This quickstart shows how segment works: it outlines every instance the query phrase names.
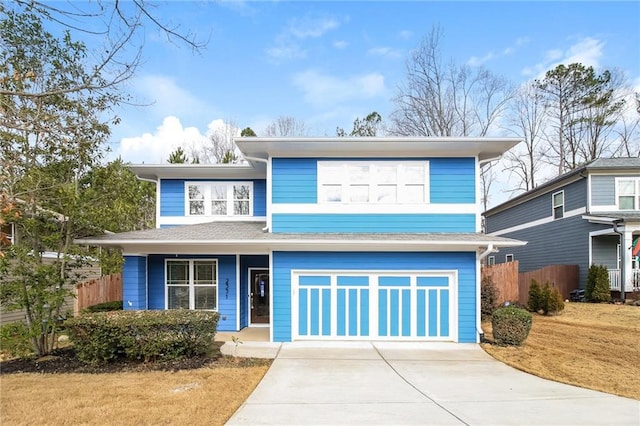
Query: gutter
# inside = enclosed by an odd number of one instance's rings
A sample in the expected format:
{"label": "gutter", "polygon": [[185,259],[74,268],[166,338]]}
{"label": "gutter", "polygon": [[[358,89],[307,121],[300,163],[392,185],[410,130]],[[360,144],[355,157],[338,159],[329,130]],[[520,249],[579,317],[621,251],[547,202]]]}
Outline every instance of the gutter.
{"label": "gutter", "polygon": [[[268,166],[268,160],[266,159],[254,157],[243,155],[243,157],[247,160],[259,162],[261,162]],[[268,232],[269,230],[269,225],[267,224],[268,225],[261,229],[264,232]]]}
{"label": "gutter", "polygon": [[[476,314],[476,331],[478,334],[480,343],[484,341],[484,333],[481,327],[481,286],[476,286],[476,297],[477,301]],[[497,251],[495,248],[493,243],[489,243],[486,250],[478,255],[478,267],[480,267],[480,262],[490,254]],[[481,278],[481,273],[479,270],[478,274]]]}

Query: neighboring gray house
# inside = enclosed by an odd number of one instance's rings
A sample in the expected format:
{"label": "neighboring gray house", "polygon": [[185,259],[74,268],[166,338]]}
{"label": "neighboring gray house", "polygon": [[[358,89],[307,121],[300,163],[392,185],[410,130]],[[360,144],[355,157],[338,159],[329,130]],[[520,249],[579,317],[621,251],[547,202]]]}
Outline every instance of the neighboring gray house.
{"label": "neighboring gray house", "polygon": [[580,288],[585,288],[588,269],[591,264],[602,264],[608,267],[612,291],[620,291],[622,282],[627,293],[640,286],[639,256],[640,234],[640,158],[602,158],[554,179],[485,212],[486,232],[491,235],[511,238],[529,242],[525,245],[488,257],[488,263],[497,263],[518,260],[521,273],[556,264],[575,264],[579,266]]}

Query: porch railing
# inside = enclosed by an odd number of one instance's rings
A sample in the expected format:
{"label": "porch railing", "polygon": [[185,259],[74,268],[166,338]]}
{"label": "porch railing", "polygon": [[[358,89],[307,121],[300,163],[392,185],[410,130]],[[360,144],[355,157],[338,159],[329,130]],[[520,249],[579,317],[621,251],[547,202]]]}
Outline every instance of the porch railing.
{"label": "porch railing", "polygon": [[[611,291],[621,291],[621,275],[619,269],[610,269],[608,272],[609,276],[610,286]],[[625,291],[628,292],[636,291],[640,291],[640,268],[632,270],[631,278],[628,285],[625,286]]]}

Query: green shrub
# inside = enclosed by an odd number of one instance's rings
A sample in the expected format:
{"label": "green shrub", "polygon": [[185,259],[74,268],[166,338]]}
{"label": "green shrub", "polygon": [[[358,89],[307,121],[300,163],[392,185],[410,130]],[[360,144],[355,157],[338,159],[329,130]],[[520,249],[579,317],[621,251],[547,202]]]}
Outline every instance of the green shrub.
{"label": "green shrub", "polygon": [[33,347],[30,339],[28,327],[22,322],[13,322],[0,326],[0,351],[12,357],[20,357],[28,355],[33,352]]}
{"label": "green shrub", "polygon": [[167,311],[123,311],[92,313],[82,315],[66,322],[70,339],[74,344],[78,358],[87,363],[96,364],[108,362],[121,358],[149,361],[163,361],[204,354],[210,350],[217,329],[218,313],[207,311],[169,310]]}
{"label": "green shrub", "polygon": [[588,272],[585,293],[585,298],[589,301],[599,303],[611,301],[610,285],[607,267],[603,265],[591,265]]}
{"label": "green shrub", "polygon": [[564,300],[558,289],[554,287],[551,287],[547,281],[542,291],[543,295],[543,310],[545,315],[558,313],[565,309]]}
{"label": "green shrub", "polygon": [[534,279],[532,279],[528,294],[528,309],[533,312],[538,312],[543,309],[544,304],[543,301],[543,293],[539,283]]}
{"label": "green shrub", "polygon": [[532,325],[532,315],[526,310],[510,306],[495,309],[492,318],[492,323],[493,335],[495,342],[499,345],[507,345],[520,346],[527,338]]}
{"label": "green shrub", "polygon": [[527,309],[533,312],[540,313],[545,315],[550,314],[554,314],[564,310],[564,301],[562,296],[557,288],[551,286],[549,282],[546,282],[542,288],[536,280],[532,280],[532,281],[529,291]]}
{"label": "green shrub", "polygon": [[481,311],[482,321],[490,318],[493,312],[498,306],[498,297],[499,295],[497,287],[493,281],[491,277],[484,277],[481,282]]}
{"label": "green shrub", "polygon": [[82,312],[86,313],[105,312],[123,310],[123,301],[121,300],[119,301],[114,301],[101,303],[87,307]]}

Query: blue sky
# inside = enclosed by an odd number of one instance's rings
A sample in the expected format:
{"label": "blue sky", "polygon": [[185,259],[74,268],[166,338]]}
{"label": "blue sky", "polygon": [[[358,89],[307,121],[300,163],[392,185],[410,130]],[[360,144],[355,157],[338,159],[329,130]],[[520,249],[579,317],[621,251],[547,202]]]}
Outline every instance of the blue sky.
{"label": "blue sky", "polygon": [[440,26],[445,36],[441,44],[443,57],[474,66],[482,65],[518,84],[537,77],[560,63],[580,62],[600,68],[618,68],[624,71],[632,84],[640,89],[640,2],[388,2],[291,1],[273,2],[177,2],[159,3],[154,13],[163,21],[208,40],[207,48],[197,55],[184,46],[167,41],[165,36],[154,29],[147,29],[143,64],[128,89],[138,102],[154,104],[143,107],[126,106],[118,110],[123,122],[114,128],[110,144],[112,157],[121,156],[125,161],[150,163],[165,162],[168,155],[176,146],[203,143],[210,128],[230,119],[242,128],[250,126],[259,134],[277,116],[292,116],[305,122],[315,136],[333,136],[337,125],[349,130],[355,117],[362,117],[375,110],[387,120],[394,107],[392,100],[397,86],[403,81],[406,58],[435,24]]}

